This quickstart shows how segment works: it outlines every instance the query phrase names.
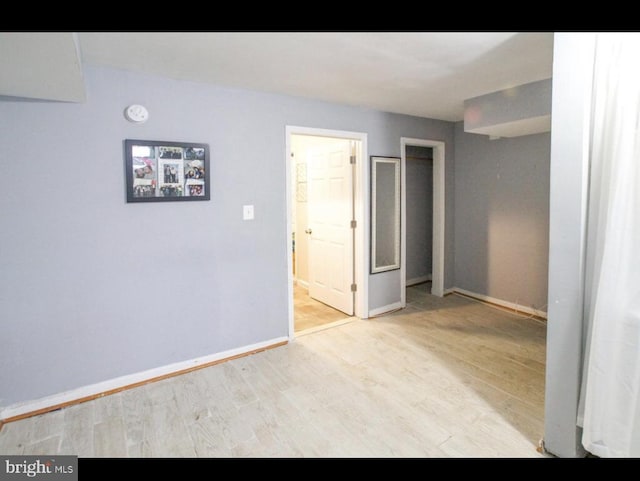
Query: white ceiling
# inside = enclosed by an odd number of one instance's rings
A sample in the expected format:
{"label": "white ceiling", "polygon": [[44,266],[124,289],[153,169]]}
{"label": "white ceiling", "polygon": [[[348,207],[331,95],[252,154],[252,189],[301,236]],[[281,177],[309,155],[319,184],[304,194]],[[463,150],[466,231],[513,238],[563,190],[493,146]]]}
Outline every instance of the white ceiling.
{"label": "white ceiling", "polygon": [[0,33],[0,95],[62,101],[82,102],[86,99],[80,57],[74,35],[65,33],[29,33]]}
{"label": "white ceiling", "polygon": [[[484,94],[551,77],[553,33],[463,32],[391,32],[377,33],[355,32],[143,32],[85,32],[76,34],[64,33],[46,34],[73,38],[82,64],[104,66],[226,86],[299,96],[392,112],[453,121],[463,120],[463,100]],[[60,61],[43,64],[27,61],[0,75],[0,94],[61,100],[41,87],[43,83],[53,84],[51,80],[75,75],[76,82],[60,82],[59,90],[75,85],[82,74],[75,72],[71,47],[58,46],[58,57],[48,49],[46,58]],[[34,55],[34,45],[6,43],[9,36],[34,34],[2,33],[0,37],[0,65],[17,56]],[[6,87],[10,85],[23,85],[19,94]],[[76,97],[84,98],[84,85],[76,91]]]}

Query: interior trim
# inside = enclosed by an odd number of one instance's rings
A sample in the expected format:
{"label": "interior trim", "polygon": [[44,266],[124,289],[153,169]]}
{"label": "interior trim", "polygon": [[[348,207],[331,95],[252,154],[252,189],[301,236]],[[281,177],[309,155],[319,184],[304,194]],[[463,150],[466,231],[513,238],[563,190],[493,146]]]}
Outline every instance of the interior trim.
{"label": "interior trim", "polygon": [[492,297],[480,294],[456,287],[455,286],[452,290],[454,294],[460,295],[471,299],[477,301],[508,311],[515,314],[530,317],[537,320],[543,321],[547,321],[547,313],[543,311]]}

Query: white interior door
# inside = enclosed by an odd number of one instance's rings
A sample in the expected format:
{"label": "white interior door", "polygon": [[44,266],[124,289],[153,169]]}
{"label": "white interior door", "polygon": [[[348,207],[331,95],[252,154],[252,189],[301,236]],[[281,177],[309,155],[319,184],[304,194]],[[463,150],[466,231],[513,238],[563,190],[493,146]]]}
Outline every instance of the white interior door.
{"label": "white interior door", "polygon": [[309,238],[309,296],[349,315],[353,315],[354,305],[354,294],[351,289],[354,278],[353,251],[353,229],[350,222],[354,218],[353,205],[353,167],[350,162],[351,144],[348,140],[338,142],[332,141],[309,150],[307,156],[308,196],[308,225],[307,234]]}

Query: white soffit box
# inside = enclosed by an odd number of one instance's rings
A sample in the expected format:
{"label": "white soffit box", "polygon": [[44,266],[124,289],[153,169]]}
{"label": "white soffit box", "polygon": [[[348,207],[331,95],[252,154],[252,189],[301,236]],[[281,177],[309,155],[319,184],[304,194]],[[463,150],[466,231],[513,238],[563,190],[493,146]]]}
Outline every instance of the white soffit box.
{"label": "white soffit box", "polygon": [[82,102],[86,101],[86,95],[79,50],[75,33],[47,32],[26,33],[22,32],[0,33],[0,67],[2,71],[0,78],[0,95],[7,96],[57,101]]}
{"label": "white soffit box", "polygon": [[551,102],[552,82],[550,78],[473,98],[465,101],[464,124],[464,132],[488,135],[492,137],[514,137],[551,131]]}

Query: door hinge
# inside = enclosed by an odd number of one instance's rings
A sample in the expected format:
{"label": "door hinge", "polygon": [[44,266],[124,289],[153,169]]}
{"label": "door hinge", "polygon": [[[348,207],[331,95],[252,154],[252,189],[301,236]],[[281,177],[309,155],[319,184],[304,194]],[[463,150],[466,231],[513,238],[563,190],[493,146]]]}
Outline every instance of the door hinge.
{"label": "door hinge", "polygon": [[352,285],[351,283],[351,292],[356,292],[357,290],[357,284],[353,283]]}
{"label": "door hinge", "polygon": [[356,220],[352,220],[350,223],[350,226],[352,229],[357,227],[357,222]]}
{"label": "door hinge", "polygon": [[350,158],[350,164],[355,164],[356,162],[356,157],[355,155],[351,155]]}

